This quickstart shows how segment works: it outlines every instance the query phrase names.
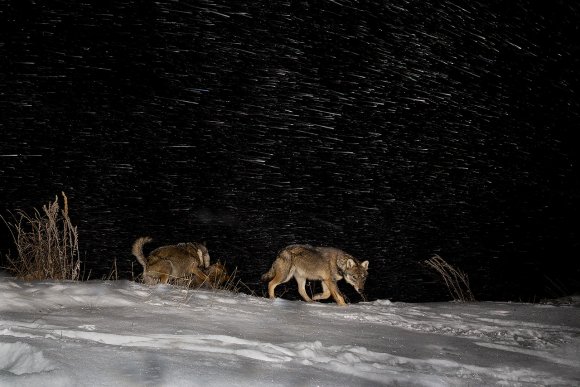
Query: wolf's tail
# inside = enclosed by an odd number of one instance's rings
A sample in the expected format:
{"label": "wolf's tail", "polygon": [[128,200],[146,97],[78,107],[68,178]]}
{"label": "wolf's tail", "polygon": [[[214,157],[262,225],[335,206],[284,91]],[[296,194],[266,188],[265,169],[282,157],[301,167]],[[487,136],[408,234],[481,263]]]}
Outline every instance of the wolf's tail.
{"label": "wolf's tail", "polygon": [[274,278],[278,270],[285,271],[284,266],[284,262],[291,262],[292,258],[292,253],[286,248],[281,250],[278,255],[276,259],[269,270],[269,271],[262,275],[261,280],[263,282],[267,282]]}
{"label": "wolf's tail", "polygon": [[143,246],[147,243],[151,242],[153,238],[149,237],[139,237],[133,244],[132,249],[132,253],[143,267],[145,270],[146,266],[146,259],[143,253]]}
{"label": "wolf's tail", "polygon": [[261,277],[261,281],[263,282],[267,282],[274,278],[275,274],[275,270],[273,265],[269,270],[269,271],[262,275]]}

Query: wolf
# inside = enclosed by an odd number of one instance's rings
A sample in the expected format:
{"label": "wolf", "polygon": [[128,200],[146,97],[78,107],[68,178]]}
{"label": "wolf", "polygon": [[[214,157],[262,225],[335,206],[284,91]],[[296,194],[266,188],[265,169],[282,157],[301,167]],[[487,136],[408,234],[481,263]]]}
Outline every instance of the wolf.
{"label": "wolf", "polygon": [[[344,279],[355,288],[358,293],[362,295],[368,272],[369,261],[360,262],[352,256],[339,249],[331,247],[316,247],[296,244],[287,246],[279,252],[269,271],[261,277],[263,282],[269,281],[268,286],[269,298],[275,299],[275,287],[288,281],[294,276],[298,285],[298,290],[303,299],[308,302],[326,299],[332,296],[338,305],[346,305],[344,298],[337,286],[337,281]],[[322,281],[323,292],[314,295],[311,299],[306,292],[305,285],[307,280],[318,280]]]}
{"label": "wolf", "polygon": [[209,253],[205,245],[200,243],[181,243],[174,245],[169,245],[160,247],[154,250],[146,258],[143,253],[143,246],[153,240],[149,237],[140,237],[133,243],[132,252],[144,269],[143,276],[143,281],[148,284],[152,284],[158,282],[165,284],[172,278],[180,278],[192,274],[200,278],[206,279],[207,277],[200,268],[208,268],[210,260]]}
{"label": "wolf", "polygon": [[210,265],[203,273],[207,276],[204,278],[198,276],[194,276],[192,284],[196,287],[218,288],[229,281],[230,281],[231,277],[226,268],[225,265],[219,262]]}

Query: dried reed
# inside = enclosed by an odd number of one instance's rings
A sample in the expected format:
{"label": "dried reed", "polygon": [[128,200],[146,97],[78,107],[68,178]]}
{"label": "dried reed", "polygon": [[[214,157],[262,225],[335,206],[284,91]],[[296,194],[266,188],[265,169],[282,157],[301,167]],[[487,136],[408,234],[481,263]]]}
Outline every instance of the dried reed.
{"label": "dried reed", "polygon": [[78,243],[78,234],[77,227],[73,226],[69,217],[67,196],[62,192],[64,206],[61,211],[57,196],[54,201],[42,207],[42,212],[35,209],[32,216],[19,209],[15,214],[11,213],[12,221],[0,216],[9,229],[17,250],[17,258],[6,257],[10,265],[7,269],[16,277],[26,280],[42,280],[46,279],[61,280],[80,280],[80,261]]}
{"label": "dried reed", "polygon": [[444,281],[452,298],[456,301],[460,301],[464,302],[471,301],[475,301],[475,299],[470,288],[468,276],[465,272],[455,268],[446,262],[443,258],[438,255],[434,255],[431,259],[423,261],[423,263],[430,267],[440,274]]}

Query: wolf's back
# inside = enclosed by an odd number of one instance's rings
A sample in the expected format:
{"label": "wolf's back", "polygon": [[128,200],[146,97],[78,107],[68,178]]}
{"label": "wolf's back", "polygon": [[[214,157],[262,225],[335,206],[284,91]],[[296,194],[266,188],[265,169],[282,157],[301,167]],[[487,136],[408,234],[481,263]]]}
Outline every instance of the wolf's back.
{"label": "wolf's back", "polygon": [[151,242],[153,238],[149,237],[139,237],[133,244],[132,249],[132,253],[143,267],[145,270],[146,266],[146,259],[143,253],[143,246],[147,243]]}

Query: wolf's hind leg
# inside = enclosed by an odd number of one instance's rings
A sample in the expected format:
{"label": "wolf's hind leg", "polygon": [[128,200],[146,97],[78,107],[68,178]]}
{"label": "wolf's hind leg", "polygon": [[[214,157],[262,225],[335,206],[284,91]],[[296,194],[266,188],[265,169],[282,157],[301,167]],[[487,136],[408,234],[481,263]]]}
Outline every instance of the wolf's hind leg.
{"label": "wolf's hind leg", "polygon": [[331,295],[331,293],[324,281],[322,283],[323,292],[313,295],[312,300],[321,300],[328,299]]}
{"label": "wolf's hind leg", "polygon": [[289,280],[289,276],[282,272],[279,268],[275,268],[275,274],[273,279],[269,281],[268,286],[268,290],[269,298],[271,299],[275,299],[275,289],[279,284],[287,282]]}
{"label": "wolf's hind leg", "polygon": [[306,283],[306,279],[304,278],[299,277],[295,277],[298,285],[298,289],[299,293],[306,302],[312,302],[312,300],[308,295],[305,288]]}
{"label": "wolf's hind leg", "polygon": [[275,288],[280,284],[284,283],[288,281],[293,277],[295,270],[292,266],[290,254],[286,251],[282,251],[278,256],[274,262],[270,270],[266,275],[270,275],[272,271],[274,274],[273,278],[269,281],[268,286],[268,293],[270,299],[275,299]]}

